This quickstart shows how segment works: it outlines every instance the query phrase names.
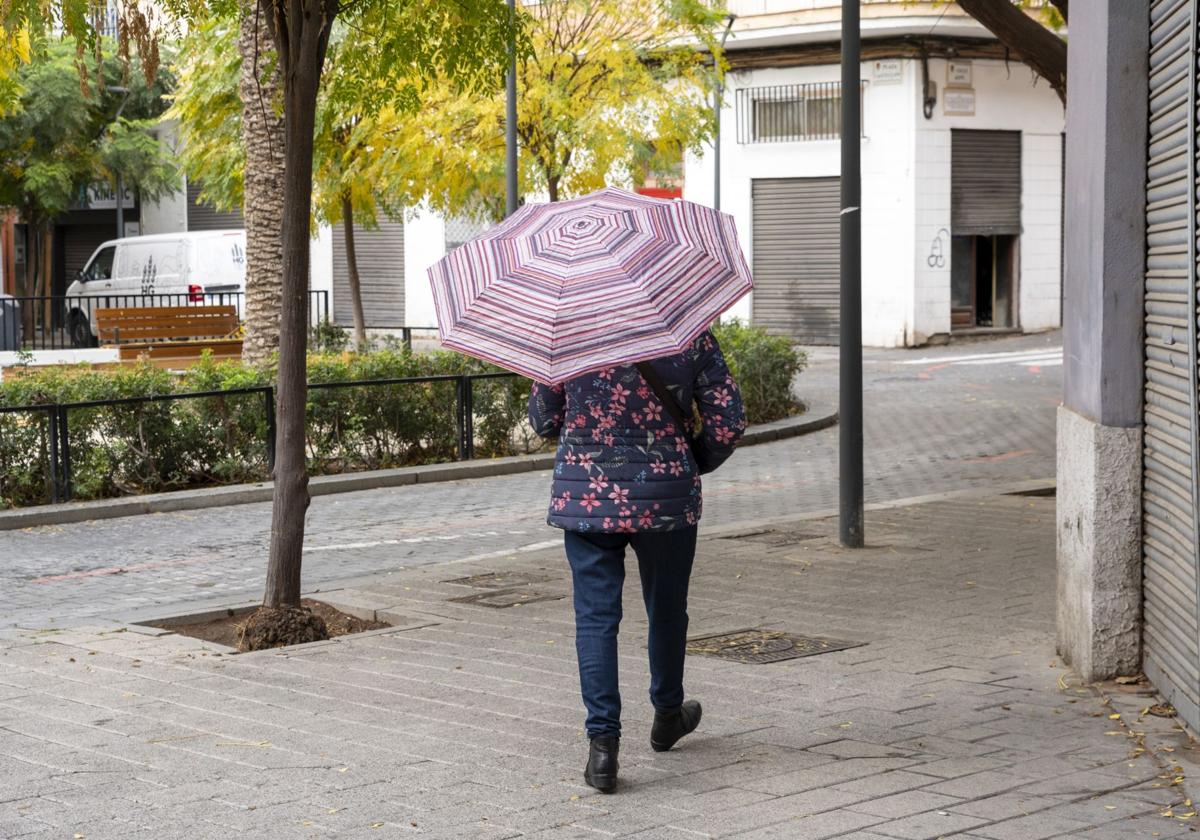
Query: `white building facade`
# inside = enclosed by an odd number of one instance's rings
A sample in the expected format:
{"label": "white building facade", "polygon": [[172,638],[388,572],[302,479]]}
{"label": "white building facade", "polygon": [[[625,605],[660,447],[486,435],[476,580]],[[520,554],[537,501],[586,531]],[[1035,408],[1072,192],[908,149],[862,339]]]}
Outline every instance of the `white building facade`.
{"label": "white building facade", "polygon": [[[959,332],[1048,330],[1061,324],[1061,218],[1064,109],[1055,92],[954,6],[866,2],[863,9],[862,117],[863,340],[868,346],[917,346]],[[829,0],[732,2],[737,18],[726,52],[730,65],[721,117],[721,209],[733,215],[756,277],[756,290],[731,313],[807,344],[833,344],[837,342],[840,70],[837,62],[838,4]],[[715,171],[711,149],[685,162],[684,198],[707,204],[713,203]]]}

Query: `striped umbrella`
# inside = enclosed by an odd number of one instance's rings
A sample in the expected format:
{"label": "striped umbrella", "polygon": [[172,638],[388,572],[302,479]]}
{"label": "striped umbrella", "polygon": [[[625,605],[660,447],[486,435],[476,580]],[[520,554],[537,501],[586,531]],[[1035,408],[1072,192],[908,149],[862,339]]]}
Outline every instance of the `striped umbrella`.
{"label": "striped umbrella", "polygon": [[752,279],[731,216],[691,202],[655,199],[610,187],[573,200],[524,206],[503,222],[453,251],[429,269],[442,344],[552,385],[589,371],[681,352],[722,313],[752,288]]}

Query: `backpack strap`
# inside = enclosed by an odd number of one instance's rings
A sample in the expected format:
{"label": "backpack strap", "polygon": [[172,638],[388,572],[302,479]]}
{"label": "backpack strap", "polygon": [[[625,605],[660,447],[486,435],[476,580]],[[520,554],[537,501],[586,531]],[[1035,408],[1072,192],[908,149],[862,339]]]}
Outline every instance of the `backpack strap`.
{"label": "backpack strap", "polygon": [[671,393],[658,373],[646,362],[636,363],[636,368],[659,399],[663,402],[664,406],[677,425],[680,435],[687,437],[687,427],[683,410],[678,401]]}

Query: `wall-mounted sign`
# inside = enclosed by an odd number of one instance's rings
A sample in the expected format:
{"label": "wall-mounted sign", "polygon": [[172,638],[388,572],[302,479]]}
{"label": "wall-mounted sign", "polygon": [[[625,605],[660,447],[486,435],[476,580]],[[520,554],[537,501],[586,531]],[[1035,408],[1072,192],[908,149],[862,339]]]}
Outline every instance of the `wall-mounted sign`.
{"label": "wall-mounted sign", "polygon": [[970,61],[952,60],[947,61],[947,85],[969,87],[972,85],[972,65]]}
{"label": "wall-mounted sign", "polygon": [[877,83],[897,83],[903,81],[903,63],[901,59],[878,59],[873,62],[872,79]]}
{"label": "wall-mounted sign", "polygon": [[[87,189],[86,196],[86,209],[116,209],[117,205],[115,190],[107,184],[91,184]],[[126,209],[132,209],[135,205],[133,189],[125,187],[122,203],[122,207]]]}
{"label": "wall-mounted sign", "polygon": [[946,87],[943,91],[943,97],[944,114],[948,116],[975,116],[976,91],[972,88],[962,88]]}

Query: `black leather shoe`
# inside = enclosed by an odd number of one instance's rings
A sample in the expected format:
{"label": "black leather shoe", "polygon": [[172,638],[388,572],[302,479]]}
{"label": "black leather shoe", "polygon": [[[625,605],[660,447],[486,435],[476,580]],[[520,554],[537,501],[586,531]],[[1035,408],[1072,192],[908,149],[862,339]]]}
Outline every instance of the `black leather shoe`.
{"label": "black leather shoe", "polygon": [[602,793],[608,794],[614,792],[617,785],[619,738],[614,736],[598,736],[590,741],[589,756],[584,775],[586,783]]}
{"label": "black leather shoe", "polygon": [[654,751],[662,752],[670,750],[681,738],[694,731],[701,721],[702,711],[700,703],[694,700],[686,700],[677,711],[670,713],[663,713],[656,711],[651,731],[651,745]]}

